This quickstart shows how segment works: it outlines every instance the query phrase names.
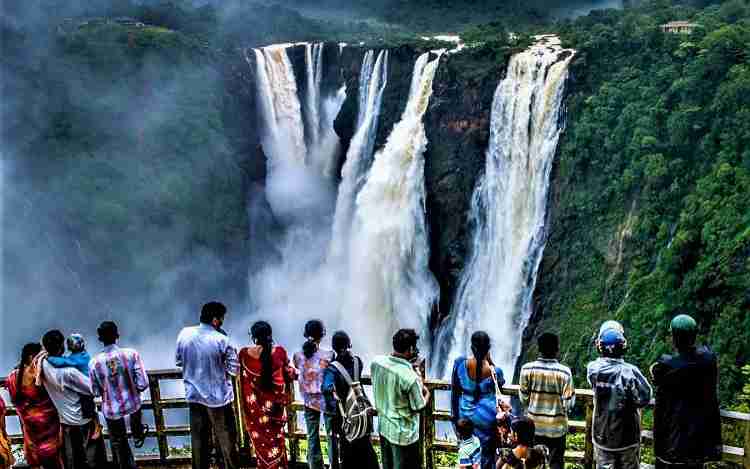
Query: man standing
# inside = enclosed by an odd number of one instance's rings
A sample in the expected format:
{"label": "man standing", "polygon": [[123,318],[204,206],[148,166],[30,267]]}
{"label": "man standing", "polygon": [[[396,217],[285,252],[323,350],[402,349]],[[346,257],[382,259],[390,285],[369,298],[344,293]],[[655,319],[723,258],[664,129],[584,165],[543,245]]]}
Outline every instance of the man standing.
{"label": "man standing", "polygon": [[133,454],[129,445],[125,417],[129,417],[131,429],[136,447],[142,447],[148,427],[142,424],[141,401],[141,393],[148,389],[148,379],[140,356],[135,350],[118,347],[119,332],[116,323],[109,321],[104,321],[97,330],[99,339],[105,348],[91,360],[89,370],[94,395],[102,398],[102,410],[107,422],[111,445],[114,467],[118,469],[135,469],[136,465]]}
{"label": "man standing", "polygon": [[683,314],[675,317],[671,322],[672,341],[677,354],[663,355],[651,368],[653,382],[657,388],[654,415],[654,446],[657,469],[690,469],[701,468],[707,461],[720,461],[722,449],[720,411],[717,393],[718,371],[716,355],[706,346],[696,347],[697,323],[692,317]]}
{"label": "man standing", "polygon": [[[90,379],[73,367],[55,368],[42,355],[39,379],[44,386],[58,412],[60,418],[64,442],[66,467],[78,469],[98,469],[106,466],[106,454],[103,440],[95,420],[89,417],[84,417],[81,404],[81,396],[92,396]],[[48,355],[54,357],[59,357],[63,356],[65,338],[59,330],[53,330],[48,332],[43,336],[42,343]]]}
{"label": "man standing", "polygon": [[564,454],[566,446],[566,436],[568,429],[568,413],[573,407],[575,400],[575,391],[573,383],[571,370],[566,366],[559,363],[557,359],[559,351],[559,339],[557,335],[550,333],[543,333],[538,339],[539,359],[526,364],[521,367],[519,396],[521,403],[527,410],[528,415],[534,422],[536,429],[536,442],[547,447],[550,453],[550,469],[564,469]]}
{"label": "man standing", "polygon": [[234,399],[232,377],[236,376],[239,368],[237,352],[221,328],[227,311],[223,304],[216,302],[209,302],[203,306],[200,318],[200,325],[184,328],[177,339],[176,364],[183,369],[183,375],[186,397],[189,407],[192,447],[192,460],[194,469],[208,469],[210,460],[211,431],[219,448],[226,468],[231,469],[237,467],[235,446],[236,436],[232,403]]}
{"label": "man standing", "polygon": [[597,341],[597,348],[601,357],[587,365],[587,379],[594,393],[593,440],[596,464],[599,469],[638,469],[640,465],[641,414],[641,409],[649,404],[651,398],[652,390],[646,379],[637,367],[624,361],[623,356],[627,348],[627,341],[620,329],[613,328],[602,330]]}
{"label": "man standing", "polygon": [[389,356],[377,356],[371,365],[372,384],[374,397],[374,405],[378,413],[378,429],[380,436],[383,469],[411,469],[421,467],[419,436],[419,412],[428,404],[429,392],[424,385],[420,376],[415,370],[415,364],[420,356],[417,344],[419,337],[413,329],[400,329],[393,337],[393,353]]}

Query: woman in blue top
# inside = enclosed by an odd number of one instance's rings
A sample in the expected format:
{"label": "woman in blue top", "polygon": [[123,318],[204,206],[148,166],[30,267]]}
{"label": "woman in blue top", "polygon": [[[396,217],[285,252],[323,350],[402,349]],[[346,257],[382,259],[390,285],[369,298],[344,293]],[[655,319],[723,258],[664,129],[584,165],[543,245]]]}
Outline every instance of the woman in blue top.
{"label": "woman in blue top", "polygon": [[488,334],[483,331],[476,331],[471,338],[472,358],[460,357],[454,363],[452,378],[451,409],[454,423],[462,418],[470,420],[474,425],[474,434],[480,439],[482,450],[482,469],[493,469],[497,443],[497,405],[495,385],[493,378],[493,370],[499,387],[505,385],[502,370],[494,365],[489,354],[491,343]]}

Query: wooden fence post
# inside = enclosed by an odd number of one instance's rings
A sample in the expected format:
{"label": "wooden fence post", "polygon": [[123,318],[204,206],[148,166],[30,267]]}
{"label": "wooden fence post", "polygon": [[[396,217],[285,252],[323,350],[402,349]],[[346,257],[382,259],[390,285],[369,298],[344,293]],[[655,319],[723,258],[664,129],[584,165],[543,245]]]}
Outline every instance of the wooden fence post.
{"label": "wooden fence post", "polygon": [[420,438],[422,439],[423,463],[423,467],[426,469],[434,469],[434,463],[433,450],[435,434],[435,427],[434,412],[436,408],[435,405],[435,392],[434,388],[428,386],[429,392],[429,401],[422,414],[422,418],[420,424]]}
{"label": "wooden fence post", "polygon": [[159,451],[159,457],[161,462],[166,462],[169,456],[169,451],[168,440],[165,432],[166,428],[164,412],[162,407],[159,378],[149,374],[149,385],[155,424]]}
{"label": "wooden fence post", "polygon": [[750,469],[750,420],[745,422],[745,428],[744,451],[744,469]]}
{"label": "wooden fence post", "polygon": [[299,443],[296,438],[296,434],[298,426],[297,413],[293,406],[294,398],[294,386],[293,383],[289,390],[290,397],[289,401],[290,403],[287,407],[288,430],[289,436],[289,461],[291,467],[296,466],[298,458],[299,448]]}
{"label": "wooden fence post", "polygon": [[589,469],[594,467],[594,458],[593,435],[593,403],[587,400],[585,407],[585,425],[586,423],[585,431],[584,454],[584,467],[589,468]]}

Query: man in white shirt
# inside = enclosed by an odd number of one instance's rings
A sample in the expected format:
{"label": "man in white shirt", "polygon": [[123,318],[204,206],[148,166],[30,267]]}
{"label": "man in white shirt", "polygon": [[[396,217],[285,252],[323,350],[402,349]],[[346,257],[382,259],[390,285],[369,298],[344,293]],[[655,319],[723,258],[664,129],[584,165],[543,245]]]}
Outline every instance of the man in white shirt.
{"label": "man in white shirt", "polygon": [[[78,469],[97,469],[106,467],[106,454],[103,439],[97,428],[95,420],[83,416],[81,404],[81,396],[92,396],[91,386],[89,378],[72,367],[56,368],[49,364],[46,359],[42,359],[40,378],[58,412],[62,426],[64,442],[66,467]],[[59,330],[53,330],[46,333],[41,342],[49,356],[63,356],[65,337]]]}
{"label": "man in white shirt", "polygon": [[220,468],[233,469],[237,468],[235,418],[232,406],[234,399],[232,377],[237,375],[239,367],[237,352],[221,328],[227,311],[223,304],[216,302],[209,302],[202,307],[199,326],[185,327],[178,336],[176,354],[176,365],[183,369],[183,378],[189,410],[191,433],[193,469],[209,469],[211,434],[212,432],[221,457]]}

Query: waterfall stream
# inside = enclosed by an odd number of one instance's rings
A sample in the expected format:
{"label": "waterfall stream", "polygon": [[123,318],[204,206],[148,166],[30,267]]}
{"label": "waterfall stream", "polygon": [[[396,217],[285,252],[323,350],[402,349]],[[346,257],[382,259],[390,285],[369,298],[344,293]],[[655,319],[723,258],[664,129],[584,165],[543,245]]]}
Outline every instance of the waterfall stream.
{"label": "waterfall stream", "polygon": [[349,236],[355,205],[356,197],[363,185],[367,171],[371,163],[377,131],[383,93],[387,83],[388,65],[388,51],[380,51],[375,59],[375,52],[371,50],[365,54],[360,72],[357,129],[351,141],[342,170],[334,217],[331,247],[329,258],[330,262],[343,262],[348,248]]}
{"label": "waterfall stream", "polygon": [[442,358],[433,362],[433,375],[448,377],[454,359],[469,352],[470,334],[476,330],[486,330],[493,339],[492,358],[502,368],[508,380],[512,377],[521,346],[521,337],[531,315],[533,291],[546,239],[546,211],[550,170],[562,128],[560,119],[568,67],[574,51],[562,49],[556,37],[544,36],[530,49],[511,57],[506,78],[499,83],[494,96],[485,171],[475,188],[469,220],[473,231],[470,259],[464,269],[451,313],[436,336],[435,353]]}
{"label": "waterfall stream", "polygon": [[383,149],[376,154],[365,183],[356,200],[356,206],[351,236],[348,285],[344,289],[345,299],[343,311],[348,312],[347,325],[367,351],[390,350],[390,337],[398,327],[411,327],[420,332],[423,340],[429,340],[428,317],[438,296],[438,285],[428,266],[429,244],[425,214],[424,155],[427,142],[423,120],[433,89],[433,82],[440,58],[425,52],[415,63],[408,100],[401,119],[394,127]]}

